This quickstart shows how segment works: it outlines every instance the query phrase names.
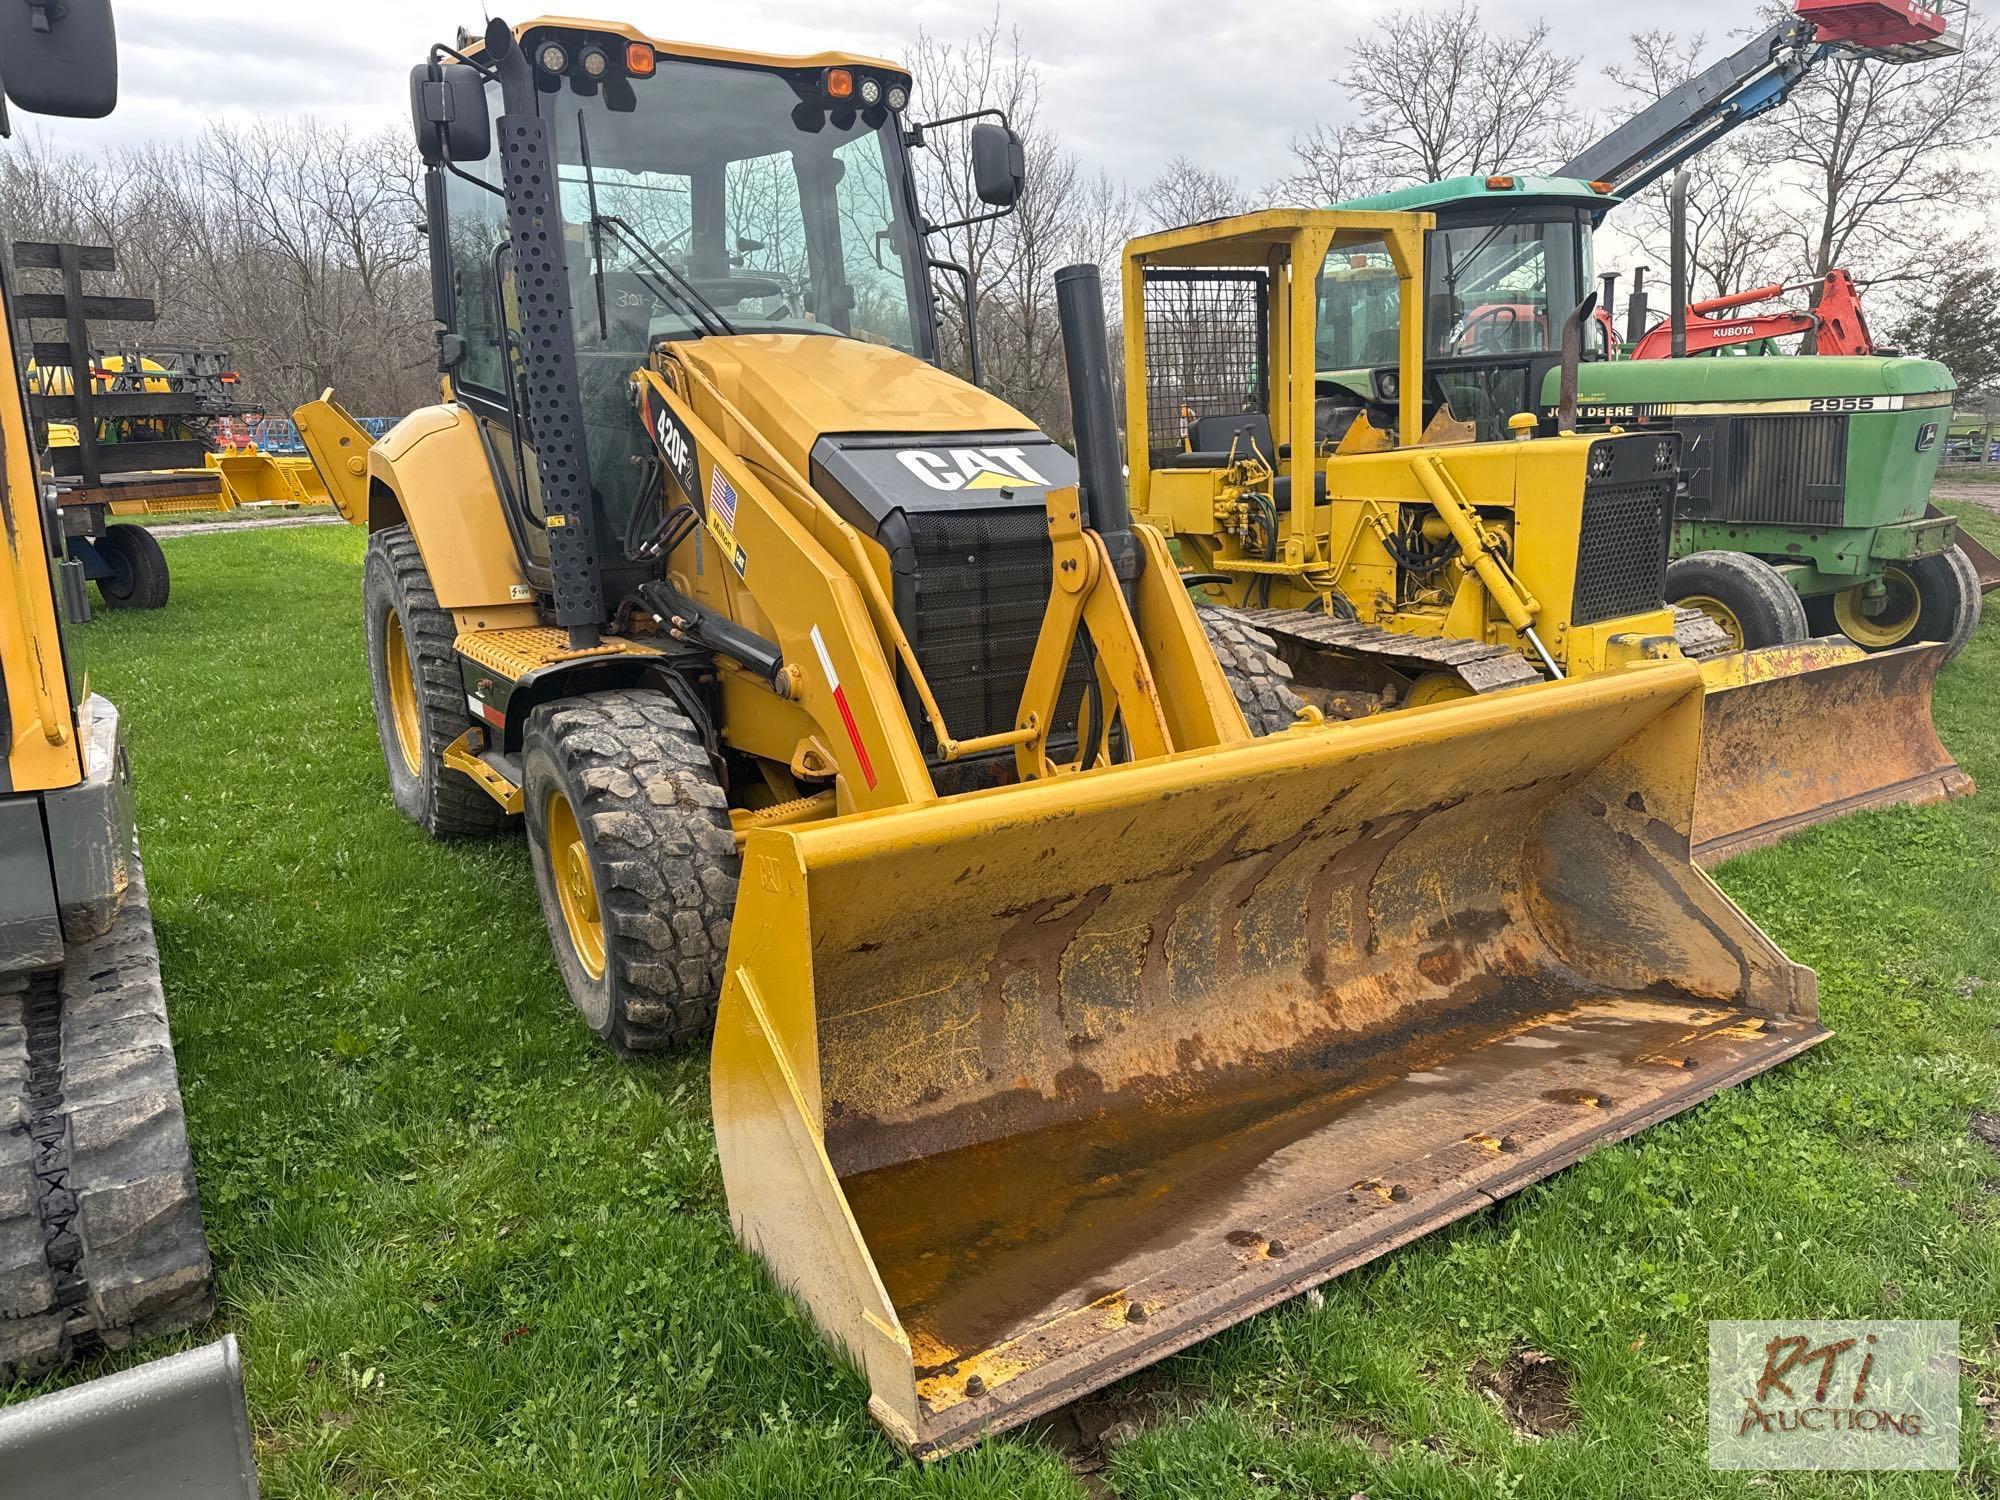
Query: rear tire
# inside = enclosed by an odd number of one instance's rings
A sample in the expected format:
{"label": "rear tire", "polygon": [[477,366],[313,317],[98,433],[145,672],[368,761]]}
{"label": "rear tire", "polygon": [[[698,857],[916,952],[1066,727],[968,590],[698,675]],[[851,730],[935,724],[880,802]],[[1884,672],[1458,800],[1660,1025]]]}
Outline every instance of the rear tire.
{"label": "rear tire", "polygon": [[1666,603],[1697,609],[1713,618],[1739,650],[1806,640],[1809,629],[1803,602],[1775,567],[1747,554],[1718,551],[1697,552],[1672,562],[1665,575]]}
{"label": "rear tire", "polygon": [[725,798],[697,729],[664,692],[624,689],[560,700],[535,709],[524,732],[524,799],[531,855],[541,904],[566,989],[590,1028],[621,1054],[649,1052],[702,1038],[712,1029],[722,984],[740,865]]}
{"label": "rear tire", "polygon": [[113,572],[97,581],[100,595],[107,607],[123,609],[161,609],[168,603],[170,586],[168,563],[158,539],[146,527],[128,524],[108,525],[104,534],[93,543]]}
{"label": "rear tire", "polygon": [[1229,610],[1212,606],[1197,606],[1197,613],[1252,734],[1259,737],[1286,729],[1295,721],[1304,701],[1292,687],[1293,672],[1278,654],[1272,639]]}
{"label": "rear tire", "polygon": [[1811,603],[1808,614],[1817,629],[1842,632],[1867,651],[1881,651],[1925,641],[1943,642],[1947,661],[1956,656],[1972,636],[1981,620],[1983,601],[1976,568],[1961,547],[1955,545],[1944,553],[1886,567],[1884,581],[1890,595],[1884,609],[1871,617],[1862,610],[1862,593],[1858,587]]}
{"label": "rear tire", "polygon": [[451,613],[439,606],[420,553],[406,525],[375,532],[369,540],[364,569],[364,604],[367,660],[377,726],[395,806],[435,839],[487,836],[504,827],[508,816],[474,781],[443,764],[443,752],[473,725],[455,645],[455,628]]}

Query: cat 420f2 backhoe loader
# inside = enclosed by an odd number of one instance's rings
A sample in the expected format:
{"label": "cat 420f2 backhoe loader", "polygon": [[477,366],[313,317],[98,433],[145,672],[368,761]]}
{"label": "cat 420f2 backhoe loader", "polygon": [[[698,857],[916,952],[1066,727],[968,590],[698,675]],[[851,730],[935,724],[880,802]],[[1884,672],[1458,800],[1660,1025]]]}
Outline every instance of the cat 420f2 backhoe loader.
{"label": "cat 420f2 backhoe loader", "polygon": [[[593,1029],[626,1050],[713,1037],[711,1100],[735,1227],[870,1379],[874,1416],[904,1446],[933,1455],[1053,1408],[1780,1061],[1821,1039],[1813,985],[1694,867],[1687,852],[1701,704],[1698,670],[1671,660],[1355,724],[1300,723],[1254,738],[1238,703],[1273,666],[1240,631],[1219,628],[1231,681],[1158,531],[1132,523],[1116,476],[1083,488],[1073,459],[1013,408],[941,371],[909,150],[938,126],[912,124],[903,69],[843,54],[777,58],[658,42],[616,25],[541,20],[438,51],[414,78],[449,393],[372,445],[328,398],[298,416],[339,504],[370,532],[363,601],[381,737],[396,803],[435,834],[484,833],[521,814],[561,973]],[[1089,275],[1064,281],[1075,400],[1108,411],[1111,384]],[[971,138],[981,197],[1000,212],[1019,189],[1019,145],[996,119]],[[1651,457],[1653,438],[1554,439],[1575,451]]]}
{"label": "cat 420f2 backhoe loader", "polygon": [[[1741,650],[1707,615],[1664,605],[1681,437],[1652,427],[1603,444],[1540,436],[1533,411],[1497,418],[1425,367],[1425,214],[1339,209],[1266,211],[1153,234],[1128,244],[1124,259],[1126,394],[1133,508],[1172,539],[1184,568],[1282,653],[1294,677],[1266,695],[1281,714],[1303,698],[1336,715],[1364,714],[1618,669],[1638,652],[1698,658],[1708,691],[1694,822],[1697,857],[1707,864],[1857,808],[1938,800],[1972,790],[1931,726],[1931,687],[1945,650],[1932,644],[1870,654],[1840,637]],[[1568,403],[1557,427],[1577,427],[1575,394],[1587,301],[1565,330]],[[1520,440],[1478,441],[1491,425]],[[1361,373],[1330,381],[1332,367]]]}

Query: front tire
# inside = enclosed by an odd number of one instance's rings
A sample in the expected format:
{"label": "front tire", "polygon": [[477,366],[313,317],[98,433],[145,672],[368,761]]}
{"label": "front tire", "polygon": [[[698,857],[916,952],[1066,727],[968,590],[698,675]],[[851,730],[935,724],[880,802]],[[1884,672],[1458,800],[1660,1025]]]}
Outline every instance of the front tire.
{"label": "front tire", "polygon": [[94,539],[94,545],[112,571],[98,581],[99,594],[109,608],[159,610],[168,603],[170,587],[168,564],[159,540],[146,527],[128,524],[109,525],[102,536]]}
{"label": "front tire", "polygon": [[1737,650],[1803,641],[1809,630],[1804,604],[1777,568],[1747,554],[1719,551],[1696,552],[1671,563],[1665,575],[1666,603],[1699,610],[1717,623]]}
{"label": "front tire", "polygon": [[1815,603],[1814,613],[1871,653],[1925,641],[1944,642],[1947,661],[1956,656],[1972,636],[1980,621],[1983,601],[1976,568],[1961,548],[1955,545],[1943,553],[1886,567],[1883,578],[1886,594],[1882,607],[1873,614],[1866,613],[1863,589],[1857,586]]}
{"label": "front tire", "polygon": [[563,699],[535,709],[524,731],[524,799],[531,855],[542,909],[569,996],[591,1029],[621,1054],[649,1052],[700,1039],[712,1029],[721,988],[740,865],[725,798],[696,727],[664,693],[634,689]]}
{"label": "front tire", "polygon": [[374,711],[395,807],[436,839],[490,835],[505,826],[507,815],[474,781],[443,764],[443,752],[473,725],[455,645],[455,626],[450,612],[439,606],[420,553],[406,525],[371,534],[363,570],[366,648]]}

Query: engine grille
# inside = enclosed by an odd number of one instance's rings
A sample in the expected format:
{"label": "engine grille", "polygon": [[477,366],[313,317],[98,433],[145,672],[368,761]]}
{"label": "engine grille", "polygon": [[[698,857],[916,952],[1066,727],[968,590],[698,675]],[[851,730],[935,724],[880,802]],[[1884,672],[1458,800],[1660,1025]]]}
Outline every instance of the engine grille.
{"label": "engine grille", "polygon": [[1663,607],[1673,475],[1669,473],[1655,479],[1592,481],[1585,488],[1571,616],[1573,624],[1586,625]]}
{"label": "engine grille", "polygon": [[[907,515],[917,572],[913,618],[901,621],[953,736],[963,739],[1011,730],[1051,589],[1052,563],[1045,507],[943,511]],[[1090,671],[1080,645],[1071,660],[1050,738],[1072,740]],[[936,754],[934,739],[913,694],[910,709],[927,754]]]}
{"label": "engine grille", "polygon": [[1693,496],[1706,496],[1709,516],[1717,520],[1833,527],[1843,523],[1848,417],[1832,414],[1788,414],[1685,419],[1677,424],[1691,437],[1707,438],[1706,474],[1690,473]]}

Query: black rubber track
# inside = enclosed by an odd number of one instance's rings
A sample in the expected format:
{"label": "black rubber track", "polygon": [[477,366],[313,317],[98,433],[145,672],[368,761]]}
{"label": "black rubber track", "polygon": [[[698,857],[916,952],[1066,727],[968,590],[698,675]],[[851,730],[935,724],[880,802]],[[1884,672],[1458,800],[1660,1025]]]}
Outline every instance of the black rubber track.
{"label": "black rubber track", "polygon": [[[420,553],[406,525],[379,530],[370,537],[363,572],[366,646],[377,727],[396,807],[432,836],[441,839],[486,836],[503,829],[508,818],[500,806],[470,779],[442,764],[443,751],[472,725],[462,673],[455,648],[456,628],[451,614],[439,605]],[[402,759],[390,711],[383,638],[383,608],[392,603],[400,616],[421,705],[423,748],[419,773],[412,777]]]}
{"label": "black rubber track", "polygon": [[1273,640],[1228,609],[1197,605],[1197,613],[1252,733],[1259,736],[1283,730],[1294,722],[1304,701],[1293,689],[1291,668],[1278,656]]}
{"label": "black rubber track", "polygon": [[[570,996],[596,1032],[620,1052],[646,1052],[700,1039],[711,1032],[720,994],[738,880],[739,862],[724,793],[695,727],[665,693],[634,689],[557,700],[533,711],[524,734],[524,788],[538,890]],[[576,813],[590,856],[606,932],[607,962],[603,980],[592,981],[569,948],[548,865],[543,805],[551,784],[561,789]]]}
{"label": "black rubber track", "polygon": [[144,882],[137,861],[121,911],[105,935],[71,949],[63,971],[0,979],[0,1381],[34,1377],[100,1348],[117,1349],[192,1327],[214,1313],[215,1297]]}

